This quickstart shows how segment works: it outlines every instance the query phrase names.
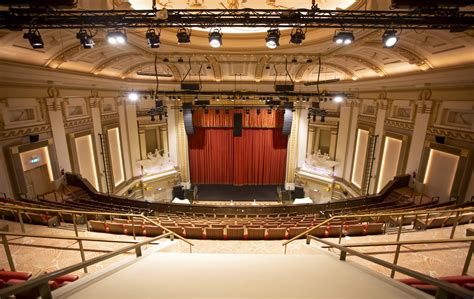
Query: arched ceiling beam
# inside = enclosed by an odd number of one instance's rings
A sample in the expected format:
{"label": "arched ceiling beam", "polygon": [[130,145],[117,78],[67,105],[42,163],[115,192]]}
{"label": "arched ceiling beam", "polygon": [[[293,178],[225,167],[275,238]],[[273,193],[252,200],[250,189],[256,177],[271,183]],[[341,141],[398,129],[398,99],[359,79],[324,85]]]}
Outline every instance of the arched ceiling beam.
{"label": "arched ceiling beam", "polygon": [[262,80],[263,75],[263,71],[270,58],[269,56],[264,56],[260,58],[256,66],[255,75],[255,80],[258,82]]}
{"label": "arched ceiling beam", "polygon": [[[147,61],[136,64],[127,69],[119,75],[123,79],[130,75],[132,73],[144,68],[149,65],[154,65],[154,60],[152,61]],[[180,81],[181,79],[181,75],[178,69],[174,64],[170,63],[161,63],[159,64],[164,64],[166,65],[173,76],[175,81]]]}
{"label": "arched ceiling beam", "polygon": [[[352,71],[344,67],[337,64],[325,62],[320,64],[322,65],[320,66],[326,67],[340,73],[343,73],[346,77],[346,79],[351,79],[358,78],[358,76]],[[306,72],[312,67],[319,66],[317,65],[319,64],[316,63],[312,64],[305,64],[300,67],[295,77],[295,81],[301,81]]]}
{"label": "arched ceiling beam", "polygon": [[332,57],[337,58],[341,58],[350,60],[369,68],[374,71],[377,75],[382,76],[387,75],[385,71],[379,67],[368,60],[359,56],[354,55],[350,54],[339,54]]}
{"label": "arched ceiling beam", "polygon": [[128,58],[132,56],[140,56],[140,55],[136,53],[132,53],[126,52],[128,53],[121,53],[112,57],[102,61],[90,71],[97,76],[102,70],[111,65],[123,59]]}
{"label": "arched ceiling beam", "polygon": [[[433,68],[433,65],[429,61],[429,60],[423,57],[414,51],[408,49],[402,46],[399,42],[394,48],[386,49],[386,51],[395,52],[399,56],[407,60],[409,64],[415,65],[421,70],[425,71]],[[379,49],[381,48],[380,42],[374,41],[365,42],[363,46]]]}
{"label": "arched ceiling beam", "polygon": [[219,82],[222,81],[222,74],[220,65],[216,58],[213,56],[206,56],[207,59],[212,66],[214,74],[215,80]]}
{"label": "arched ceiling beam", "polygon": [[[46,62],[45,67],[49,67],[59,69],[63,63],[64,64],[66,62],[75,55],[76,55],[85,50],[81,44],[80,43],[74,44],[74,45],[60,51]],[[95,44],[96,48],[102,46],[104,41],[103,39],[94,39]]]}

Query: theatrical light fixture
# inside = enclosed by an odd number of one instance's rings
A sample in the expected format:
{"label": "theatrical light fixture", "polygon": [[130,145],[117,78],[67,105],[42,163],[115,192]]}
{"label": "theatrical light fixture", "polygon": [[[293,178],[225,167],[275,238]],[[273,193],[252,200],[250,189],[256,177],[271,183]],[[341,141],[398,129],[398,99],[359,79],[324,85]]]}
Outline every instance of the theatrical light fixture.
{"label": "theatrical light fixture", "polygon": [[301,28],[296,28],[296,30],[293,30],[295,31],[291,33],[290,42],[291,43],[297,45],[301,45],[302,43],[305,39],[305,34]]}
{"label": "theatrical light fixture", "polygon": [[398,42],[399,38],[397,35],[397,31],[392,29],[389,29],[385,31],[382,37],[382,41],[384,49],[385,48],[393,48],[396,44]]}
{"label": "theatrical light fixture", "polygon": [[351,44],[354,40],[354,36],[352,31],[336,31],[334,37],[333,36],[333,41],[337,44],[341,44],[346,45]]}
{"label": "theatrical light fixture", "polygon": [[112,30],[107,32],[107,41],[111,44],[115,45],[116,44],[125,44],[127,40],[127,38],[124,31],[118,30]]}
{"label": "theatrical light fixture", "polygon": [[190,42],[190,37],[191,35],[190,31],[188,32],[189,31],[185,28],[179,28],[176,35],[177,36],[177,40],[178,44],[189,44]]}
{"label": "theatrical light fixture", "polygon": [[128,98],[129,100],[134,102],[138,100],[139,98],[139,97],[138,93],[131,91],[133,92],[128,93]]}
{"label": "theatrical light fixture", "polygon": [[85,29],[81,29],[76,35],[76,38],[79,39],[84,49],[89,49],[93,48],[95,44],[92,37],[92,34],[88,33]]}
{"label": "theatrical light fixture", "polygon": [[148,46],[150,48],[159,48],[160,46],[160,32],[156,33],[157,32],[153,29],[148,29],[146,33],[146,37]]}
{"label": "theatrical light fixture", "polygon": [[267,36],[265,40],[268,48],[273,49],[277,48],[279,45],[280,32],[279,29],[271,29],[267,31]]}
{"label": "theatrical light fixture", "polygon": [[44,44],[41,36],[38,30],[36,29],[30,29],[28,33],[24,33],[23,38],[28,40],[33,49],[37,49],[44,48]]}
{"label": "theatrical light fixture", "polygon": [[343,100],[343,96],[339,95],[338,95],[333,98],[336,103],[341,103]]}
{"label": "theatrical light fixture", "polygon": [[209,42],[211,46],[211,47],[216,48],[220,47],[222,44],[222,35],[220,31],[220,29],[214,29],[214,31],[210,32],[209,35]]}

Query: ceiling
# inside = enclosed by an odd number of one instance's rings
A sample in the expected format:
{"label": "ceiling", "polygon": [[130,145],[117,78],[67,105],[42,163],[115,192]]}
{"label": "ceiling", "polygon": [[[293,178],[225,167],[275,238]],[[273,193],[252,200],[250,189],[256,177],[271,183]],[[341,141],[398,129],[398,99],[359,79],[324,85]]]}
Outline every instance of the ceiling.
{"label": "ceiling", "polygon": [[[188,71],[190,61],[191,69],[186,80],[198,80],[198,74],[204,82],[272,82],[290,80],[285,71],[285,60],[291,77],[298,83],[317,80],[319,67],[318,58],[322,57],[320,80],[339,78],[343,80],[354,80],[386,77],[415,72],[422,72],[452,66],[474,63],[473,31],[453,33],[447,31],[427,30],[420,32],[413,30],[403,30],[400,35],[400,41],[394,49],[384,49],[381,44],[382,31],[371,29],[354,31],[356,41],[348,46],[340,46],[332,43],[333,29],[311,29],[306,32],[306,39],[301,46],[291,45],[289,41],[291,30],[282,31],[279,48],[270,51],[265,45],[265,33],[223,33],[223,47],[216,49],[209,47],[207,31],[192,30],[191,45],[178,45],[176,39],[176,29],[162,29],[161,34],[161,46],[157,49],[146,48],[145,29],[127,29],[128,45],[112,46],[105,41],[105,30],[99,30],[94,38],[96,45],[93,49],[83,49],[76,38],[76,31],[71,29],[40,30],[46,48],[34,50],[22,36],[23,32],[0,31],[0,60],[100,76],[132,80],[153,82],[154,77],[136,75],[138,71],[154,72],[156,55],[158,72],[172,76],[159,78],[163,81],[180,82]],[[308,7],[312,2],[299,0],[268,0],[264,1],[226,0],[171,0],[157,1],[158,7],[177,8],[189,8],[202,3],[207,8],[216,8],[231,7],[242,8],[258,6],[265,8]],[[364,1],[328,0],[318,2],[320,7],[330,9],[341,7],[360,8]],[[129,4],[140,9],[150,9],[152,0],[131,0]],[[86,1],[81,1],[81,8],[98,8]]]}

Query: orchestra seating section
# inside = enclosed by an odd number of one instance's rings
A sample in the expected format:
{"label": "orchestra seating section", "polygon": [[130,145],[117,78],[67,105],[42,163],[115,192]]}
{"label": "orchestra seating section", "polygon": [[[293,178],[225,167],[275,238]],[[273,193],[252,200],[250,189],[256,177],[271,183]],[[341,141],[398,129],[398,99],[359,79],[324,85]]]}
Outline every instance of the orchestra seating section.
{"label": "orchestra seating section", "polygon": [[[355,217],[332,221],[314,229],[310,234],[319,237],[331,237],[360,236],[385,233],[387,228],[399,226],[399,224],[410,225],[417,229],[425,229],[450,226],[454,225],[456,218],[456,213],[435,213],[436,209],[446,209],[458,207],[452,203],[444,203],[440,204],[435,201],[422,204],[415,204],[399,192],[393,191],[382,201],[357,207],[346,206],[342,208],[328,211],[310,214],[285,213],[281,214],[248,214],[244,215],[204,213],[157,213],[149,209],[102,202],[92,199],[84,190],[77,188],[71,188],[71,198],[58,202],[45,200],[7,199],[6,204],[0,211],[0,218],[18,222],[20,214],[24,223],[44,225],[51,227],[59,226],[62,222],[71,223],[75,222],[80,225],[86,225],[90,231],[107,233],[154,237],[164,233],[164,229],[141,218],[132,219],[101,215],[98,213],[130,213],[148,215],[149,219],[177,234],[186,238],[195,239],[234,240],[273,240],[290,239],[321,223],[333,215],[369,214],[365,217]],[[66,212],[29,212],[5,209],[10,204],[20,205],[24,207],[66,209],[78,211],[96,212],[99,214],[74,214]],[[401,217],[375,216],[370,216],[370,214],[388,212],[407,212],[428,209],[435,209],[428,217],[409,215]],[[471,223],[474,213],[460,215],[458,224]],[[468,202],[464,206],[473,204]]]}
{"label": "orchestra seating section", "polygon": [[[437,279],[450,283],[452,283],[469,290],[474,290],[474,277],[468,276],[446,276],[444,277],[438,277]],[[425,292],[431,295],[435,296],[438,290],[436,286],[425,283],[417,279],[411,278],[397,279],[401,282],[411,286],[417,289]]]}
{"label": "orchestra seating section", "polygon": [[[32,276],[32,272],[8,271],[4,271],[4,269],[0,269],[0,289],[15,285],[21,284],[29,280]],[[69,274],[71,275],[65,275],[58,277],[53,280],[49,281],[50,290],[54,290],[67,284],[74,281],[78,280],[80,276]],[[21,299],[32,298],[36,298],[40,295],[34,290],[30,290],[23,293],[16,294],[14,298]]]}

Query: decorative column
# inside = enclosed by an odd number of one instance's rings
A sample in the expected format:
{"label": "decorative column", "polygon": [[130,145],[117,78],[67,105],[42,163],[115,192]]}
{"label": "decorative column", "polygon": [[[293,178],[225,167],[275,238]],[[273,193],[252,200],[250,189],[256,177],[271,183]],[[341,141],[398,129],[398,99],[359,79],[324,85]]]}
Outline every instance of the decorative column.
{"label": "decorative column", "polygon": [[334,174],[338,177],[345,177],[344,173],[346,160],[346,153],[348,149],[348,145],[352,112],[352,107],[351,102],[347,101],[341,105],[340,112],[339,123],[337,137],[337,146],[335,156],[335,161],[339,163],[335,166],[335,170]]}
{"label": "decorative column", "polygon": [[419,166],[421,159],[425,141],[426,137],[426,133],[429,125],[431,112],[432,112],[432,102],[427,100],[429,100],[431,96],[431,90],[425,90],[420,93],[421,102],[420,100],[417,104],[415,122],[412,136],[411,141],[407,164],[405,173],[411,174],[418,171]]}
{"label": "decorative column", "polygon": [[139,146],[141,158],[141,160],[143,160],[147,158],[146,145],[146,136],[145,131],[144,129],[140,129],[138,132],[139,136]]}
{"label": "decorative column", "polygon": [[302,110],[307,110],[297,107],[295,112],[293,112],[293,119],[291,131],[288,142],[287,149],[287,162],[286,169],[285,190],[294,190],[295,186],[295,175],[298,157],[298,138],[299,126]]}
{"label": "decorative column", "polygon": [[178,127],[177,122],[178,114],[180,114],[179,109],[175,109],[170,105],[167,106],[168,116],[167,121],[168,143],[168,150],[170,157],[171,161],[172,161],[174,166],[178,167]]}
{"label": "decorative column", "polygon": [[308,116],[308,109],[305,108],[307,107],[303,107],[300,111],[298,129],[298,139],[297,143],[298,149],[298,156],[297,165],[296,167],[298,168],[302,167],[305,161],[306,157],[309,139],[309,131],[308,133],[309,122],[307,118]]}
{"label": "decorative column", "polygon": [[62,99],[58,97],[59,93],[58,89],[50,87],[48,90],[48,95],[51,97],[46,99],[46,103],[53,136],[54,144],[57,154],[59,170],[64,169],[65,172],[71,172],[72,170],[67,143],[65,130],[65,126],[61,107]]}
{"label": "decorative column", "polygon": [[99,134],[102,134],[101,114],[101,110],[100,108],[102,103],[102,99],[98,97],[98,94],[96,90],[92,90],[92,95],[89,99],[89,106],[91,111],[91,115],[93,128],[93,137],[95,148],[95,154],[97,158],[98,164],[97,162],[97,166],[99,173],[99,186],[101,191],[105,192],[107,188],[106,187],[106,180],[104,174],[104,165]]}
{"label": "decorative column", "polygon": [[306,155],[309,156],[313,154],[313,150],[314,138],[316,134],[316,128],[313,126],[309,126],[309,119],[308,121],[308,127],[307,142],[307,146]]}
{"label": "decorative column", "polygon": [[132,175],[134,177],[141,176],[141,167],[137,163],[137,161],[141,160],[140,143],[138,129],[137,112],[136,103],[131,102],[126,100],[125,107],[128,137],[129,139],[130,160]]}
{"label": "decorative column", "polygon": [[125,98],[118,97],[116,100],[116,104],[119,116],[120,134],[122,150],[123,157],[123,161],[125,173],[125,181],[126,181],[132,178],[131,164],[128,133],[127,122],[124,102],[126,101]]}
{"label": "decorative column", "polygon": [[378,136],[374,155],[375,159],[373,162],[372,177],[372,181],[370,186],[369,194],[372,194],[376,192],[377,185],[378,179],[378,175],[373,175],[379,173],[378,170],[379,163],[378,162],[381,157],[380,150],[381,152],[381,146],[384,141],[383,138],[384,126],[387,110],[391,101],[386,100],[386,92],[382,92],[377,103],[377,109],[378,107],[377,113],[374,134]]}
{"label": "decorative column", "polygon": [[345,153],[345,158],[343,178],[348,182],[352,181],[351,180],[351,175],[353,160],[355,145],[357,136],[358,114],[359,116],[360,101],[355,99],[352,103],[352,110],[350,116],[350,121],[347,138],[347,145]]}
{"label": "decorative column", "polygon": [[168,139],[167,128],[163,126],[160,126],[159,128],[161,139],[163,151],[164,156],[167,157],[169,153]]}
{"label": "decorative column", "polygon": [[175,110],[176,127],[177,129],[178,153],[177,157],[178,161],[178,166],[180,170],[182,183],[185,188],[189,188],[191,184],[190,177],[189,164],[188,141],[184,125],[184,120],[183,113],[180,113],[179,110]]}

